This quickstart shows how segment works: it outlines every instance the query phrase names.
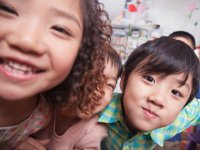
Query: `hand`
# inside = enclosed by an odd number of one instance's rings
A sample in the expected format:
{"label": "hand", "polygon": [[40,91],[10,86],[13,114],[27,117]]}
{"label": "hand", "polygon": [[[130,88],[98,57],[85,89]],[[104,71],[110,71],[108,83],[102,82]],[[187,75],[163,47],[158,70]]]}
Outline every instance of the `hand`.
{"label": "hand", "polygon": [[25,140],[25,141],[21,143],[15,148],[13,149],[16,150],[46,150],[46,148],[44,147],[49,141],[50,140],[46,140],[40,141],[30,137],[29,138]]}

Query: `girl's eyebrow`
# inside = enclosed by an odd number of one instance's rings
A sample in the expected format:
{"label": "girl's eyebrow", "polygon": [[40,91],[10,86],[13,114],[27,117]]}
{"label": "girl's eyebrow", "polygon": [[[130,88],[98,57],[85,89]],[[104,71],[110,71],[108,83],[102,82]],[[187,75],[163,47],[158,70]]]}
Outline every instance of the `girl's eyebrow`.
{"label": "girl's eyebrow", "polygon": [[76,23],[81,30],[81,25],[77,18],[73,15],[69,13],[62,10],[56,8],[52,8],[52,10],[54,13],[67,19],[69,19]]}

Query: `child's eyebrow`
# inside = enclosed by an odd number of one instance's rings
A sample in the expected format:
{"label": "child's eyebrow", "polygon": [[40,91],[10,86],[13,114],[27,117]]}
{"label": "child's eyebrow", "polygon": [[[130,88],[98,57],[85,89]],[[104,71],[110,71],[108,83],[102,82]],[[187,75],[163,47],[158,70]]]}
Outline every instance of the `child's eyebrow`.
{"label": "child's eyebrow", "polygon": [[118,78],[113,75],[107,75],[105,76],[111,80],[115,80],[115,82]]}
{"label": "child's eyebrow", "polygon": [[52,11],[56,13],[54,14],[56,14],[63,17],[67,19],[69,19],[76,23],[81,30],[81,26],[79,22],[75,16],[69,13],[62,10],[56,8],[52,8]]}
{"label": "child's eyebrow", "polygon": [[190,92],[190,87],[187,83],[182,80],[180,80],[176,79],[176,82],[181,86],[185,86]]}

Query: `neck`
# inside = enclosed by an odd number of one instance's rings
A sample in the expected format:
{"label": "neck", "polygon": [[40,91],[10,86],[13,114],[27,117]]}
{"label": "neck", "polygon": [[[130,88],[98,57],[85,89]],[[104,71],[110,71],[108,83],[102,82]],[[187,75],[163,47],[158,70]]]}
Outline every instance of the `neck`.
{"label": "neck", "polygon": [[139,130],[132,126],[129,120],[126,115],[124,108],[123,103],[121,103],[122,107],[122,115],[126,124],[126,125],[131,133],[132,133],[132,136],[135,136],[139,131]]}
{"label": "neck", "polygon": [[56,134],[60,136],[64,134],[68,129],[80,121],[81,119],[77,117],[68,117],[64,115],[58,110],[56,112],[56,119],[55,130]]}
{"label": "neck", "polygon": [[132,133],[132,136],[135,136],[139,131],[139,130],[132,126],[129,121],[126,115],[123,113],[123,117],[125,121],[126,125],[131,133]]}
{"label": "neck", "polygon": [[26,119],[33,111],[37,105],[38,99],[38,97],[34,97],[32,98],[31,98],[24,100],[11,101],[0,99],[0,127],[10,126],[15,125]]}

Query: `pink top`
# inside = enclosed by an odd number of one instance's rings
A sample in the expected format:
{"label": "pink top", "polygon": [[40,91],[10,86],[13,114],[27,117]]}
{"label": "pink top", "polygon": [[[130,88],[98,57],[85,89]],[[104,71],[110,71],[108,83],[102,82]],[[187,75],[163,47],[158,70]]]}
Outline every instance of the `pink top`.
{"label": "pink top", "polygon": [[55,125],[54,120],[51,124],[44,132],[45,133],[41,135],[49,134],[50,141],[47,146],[47,149],[50,150],[76,150],[80,149],[83,150],[87,148],[87,149],[91,149],[100,150],[100,144],[103,138],[107,136],[107,131],[106,127],[102,124],[97,123],[98,117],[97,115],[87,120],[82,120],[77,123],[71,127],[61,136],[57,135],[55,132]]}
{"label": "pink top", "polygon": [[50,118],[50,114],[48,105],[46,101],[42,98],[35,109],[30,115],[27,119],[20,123],[16,125],[7,127],[0,127],[0,150],[9,150],[13,148],[18,144],[23,141],[32,134],[45,127],[49,122]]}

